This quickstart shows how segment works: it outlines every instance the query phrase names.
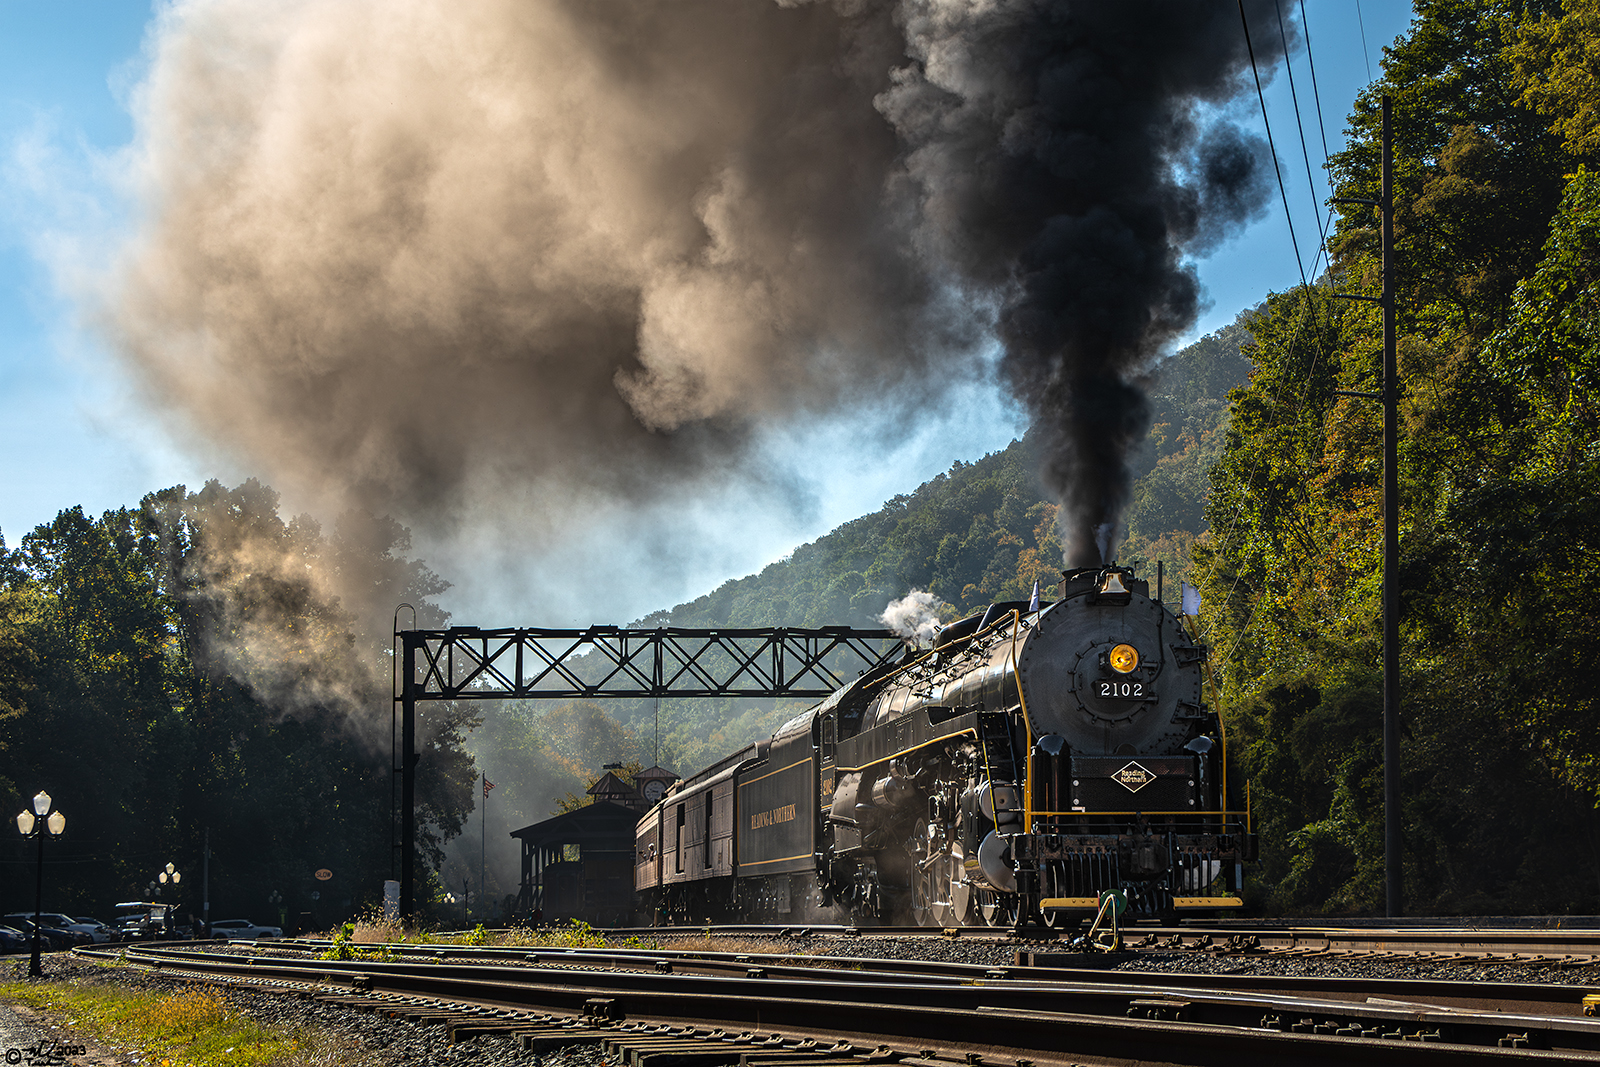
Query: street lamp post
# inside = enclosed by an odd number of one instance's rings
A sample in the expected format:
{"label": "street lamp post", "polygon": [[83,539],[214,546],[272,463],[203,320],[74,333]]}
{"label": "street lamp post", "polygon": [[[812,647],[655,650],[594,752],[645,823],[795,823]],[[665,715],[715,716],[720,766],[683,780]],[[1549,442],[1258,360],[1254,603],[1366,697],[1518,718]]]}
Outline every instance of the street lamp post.
{"label": "street lamp post", "polygon": [[[165,887],[169,884],[176,889],[181,882],[181,872],[176,869],[174,863],[168,862],[163,870],[158,873],[158,882],[160,886],[160,899],[165,901]],[[164,917],[164,924],[166,933],[176,936],[177,924],[174,913],[176,903],[167,908]]]}
{"label": "street lamp post", "polygon": [[42,977],[40,924],[42,916],[42,877],[45,836],[58,837],[64,832],[66,821],[64,814],[59,811],[51,811],[52,798],[42,790],[32,798],[33,812],[25,810],[16,817],[17,827],[24,838],[37,837],[39,842],[36,871],[36,908],[34,920],[31,961],[29,973],[31,977]]}

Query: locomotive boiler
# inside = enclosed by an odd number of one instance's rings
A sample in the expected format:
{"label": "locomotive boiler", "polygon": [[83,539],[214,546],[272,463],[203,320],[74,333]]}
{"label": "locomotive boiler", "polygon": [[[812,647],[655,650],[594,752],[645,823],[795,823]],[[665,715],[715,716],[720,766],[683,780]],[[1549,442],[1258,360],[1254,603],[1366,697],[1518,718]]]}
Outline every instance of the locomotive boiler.
{"label": "locomotive boiler", "polygon": [[1244,864],[1255,857],[1247,816],[1227,805],[1225,740],[1220,720],[1202,699],[1203,649],[1131,569],[1114,566],[1068,572],[1054,604],[1000,603],[940,630],[933,647],[867,673],[758,742],[680,782],[638,823],[634,879],[644,919],[656,921],[821,921],[832,917],[934,926],[1072,924],[1095,911],[1105,890],[1120,890],[1134,915],[1171,918],[1180,912],[1240,907]]}

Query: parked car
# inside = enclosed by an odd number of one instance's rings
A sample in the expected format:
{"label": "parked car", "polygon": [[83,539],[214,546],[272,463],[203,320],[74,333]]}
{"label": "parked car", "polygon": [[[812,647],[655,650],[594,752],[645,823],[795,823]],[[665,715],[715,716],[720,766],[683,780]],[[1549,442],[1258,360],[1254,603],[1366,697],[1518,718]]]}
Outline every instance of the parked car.
{"label": "parked car", "polygon": [[[46,932],[56,931],[66,936],[68,940],[66,947],[93,943],[94,939],[89,929],[76,927],[70,917],[60,913],[42,912],[39,917],[40,924]],[[6,914],[1,920],[6,924],[21,929],[31,932],[32,912]]]}
{"label": "parked car", "polygon": [[[77,932],[53,927],[41,923],[39,927],[41,951],[65,951],[88,941],[79,939],[87,937]],[[28,940],[28,950],[31,951],[34,925],[30,916],[26,917],[13,914],[2,917],[5,924],[21,932]]]}
{"label": "parked car", "polygon": [[88,935],[90,942],[97,943],[105,939],[97,935],[97,929],[91,924],[86,923],[62,913],[42,912],[39,919],[47,926],[59,929],[64,929]]}
{"label": "parked car", "polygon": [[0,925],[0,953],[11,954],[31,951],[31,936],[13,927]]}
{"label": "parked car", "polygon": [[117,940],[116,930],[108,924],[91,917],[77,917],[74,925],[90,928],[96,943],[104,943]]}
{"label": "parked car", "polygon": [[282,928],[273,926],[258,926],[245,919],[230,919],[211,922],[212,938],[218,938],[251,940],[282,937]]}

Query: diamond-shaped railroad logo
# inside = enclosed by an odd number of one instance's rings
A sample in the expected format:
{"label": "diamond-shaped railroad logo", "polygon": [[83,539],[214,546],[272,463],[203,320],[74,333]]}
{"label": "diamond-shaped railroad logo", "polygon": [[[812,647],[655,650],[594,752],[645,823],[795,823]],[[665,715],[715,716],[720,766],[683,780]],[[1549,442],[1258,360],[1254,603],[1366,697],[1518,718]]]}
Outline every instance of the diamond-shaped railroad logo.
{"label": "diamond-shaped railroad logo", "polygon": [[1136,792],[1154,780],[1156,776],[1136,762],[1131,762],[1110,776],[1111,778],[1131,791]]}

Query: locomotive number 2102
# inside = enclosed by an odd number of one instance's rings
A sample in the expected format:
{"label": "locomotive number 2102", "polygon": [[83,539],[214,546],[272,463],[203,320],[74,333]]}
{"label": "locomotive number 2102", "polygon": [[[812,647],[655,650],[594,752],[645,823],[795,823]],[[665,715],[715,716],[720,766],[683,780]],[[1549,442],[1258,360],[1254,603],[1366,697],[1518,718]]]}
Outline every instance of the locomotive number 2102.
{"label": "locomotive number 2102", "polygon": [[1105,697],[1142,699],[1145,695],[1142,681],[1115,681],[1103,680],[1098,683],[1098,696]]}

